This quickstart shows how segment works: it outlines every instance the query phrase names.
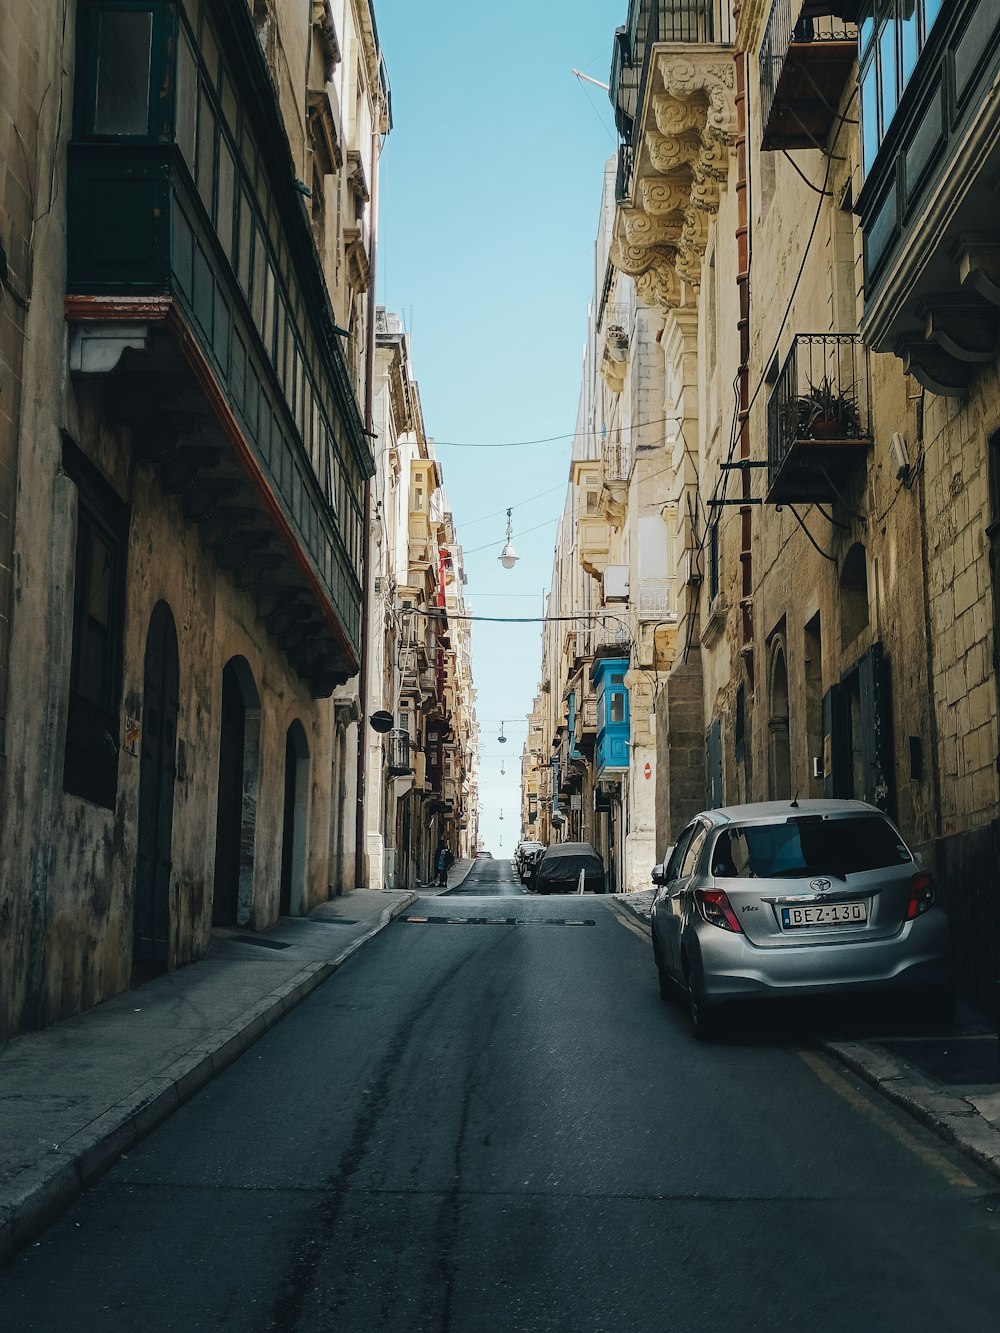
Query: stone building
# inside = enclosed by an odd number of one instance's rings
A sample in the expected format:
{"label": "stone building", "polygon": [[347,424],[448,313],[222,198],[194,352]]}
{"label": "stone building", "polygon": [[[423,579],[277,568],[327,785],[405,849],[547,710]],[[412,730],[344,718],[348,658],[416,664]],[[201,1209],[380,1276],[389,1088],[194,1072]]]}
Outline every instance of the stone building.
{"label": "stone building", "polygon": [[388,91],[369,0],[151,0],[143,6],[76,0],[63,6],[5,5],[0,16],[0,237],[3,243],[0,381],[0,708],[3,759],[0,818],[0,1032],[49,1022],[206,953],[213,925],[258,929],[355,884],[358,727],[367,485],[373,472],[368,399],[374,340],[371,280],[379,147],[389,127]]}
{"label": "stone building", "polygon": [[386,733],[369,732],[366,824],[373,883],[409,888],[433,877],[432,857],[442,840],[456,857],[475,855],[478,839],[478,732],[471,667],[471,637],[463,561],[432,441],[426,435],[417,382],[413,374],[409,340],[397,316],[380,309],[377,313],[375,424],[377,439],[375,508],[370,555],[374,593],[370,609],[370,662],[367,714],[385,713],[391,727]]}
{"label": "stone building", "polygon": [[[658,679],[672,664],[677,620],[676,577],[670,556],[675,508],[675,459],[664,451],[663,358],[656,336],[662,321],[638,300],[633,279],[613,268],[609,256],[615,213],[616,158],[606,168],[595,254],[595,286],[582,369],[580,401],[564,511],[558,531],[543,650],[541,689],[536,702],[546,743],[533,761],[535,792],[544,783],[543,841],[590,841],[600,852],[613,887],[625,891],[646,887],[655,858],[656,726],[654,703]],[[536,750],[533,717],[526,750]]]}
{"label": "stone building", "polygon": [[933,866],[952,921],[960,975],[978,998],[987,997],[1000,965],[996,653],[993,536],[998,517],[997,232],[989,195],[1000,148],[1000,114],[992,90],[1000,68],[1000,12],[984,0],[846,3],[835,0],[749,0],[735,7],[695,0],[632,0],[615,40],[611,94],[622,136],[611,261],[659,326],[667,455],[673,460],[671,559],[679,592],[676,660],[656,697],[658,857],[700,806],[769,797],[858,796],[888,810]]}

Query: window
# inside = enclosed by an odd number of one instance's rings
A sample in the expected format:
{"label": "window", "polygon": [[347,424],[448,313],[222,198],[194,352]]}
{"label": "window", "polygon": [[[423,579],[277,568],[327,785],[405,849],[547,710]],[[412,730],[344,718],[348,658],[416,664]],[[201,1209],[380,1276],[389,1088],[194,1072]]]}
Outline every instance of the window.
{"label": "window", "polygon": [[709,593],[710,601],[714,602],[720,590],[719,555],[719,529],[718,520],[712,522],[709,528]]}
{"label": "window", "polygon": [[759,878],[800,877],[816,874],[840,876],[911,863],[912,857],[907,847],[888,821],[876,815],[828,817],[801,816],[774,825],[747,825],[722,832],[716,841],[712,856],[713,875],[730,878]]}
{"label": "window", "polygon": [[868,173],[917,64],[921,51],[928,41],[935,23],[943,7],[942,0],[868,0],[859,19],[859,76],[862,126],[863,172]]}
{"label": "window", "polygon": [[669,858],[665,874],[666,883],[679,878],[681,865],[691,837],[700,826],[697,826],[683,830],[674,847]]}
{"label": "window", "polygon": [[695,871],[699,857],[707,836],[707,829],[702,825],[698,825],[695,830],[685,852],[679,878],[686,878],[692,875]]}
{"label": "window", "polygon": [[106,11],[99,15],[94,121],[94,133],[101,135],[146,135],[149,123],[149,92],[153,19],[151,12]]}
{"label": "window", "polygon": [[86,458],[68,439],[64,444],[63,465],[78,487],[78,510],[74,602],[73,640],[64,764],[64,790],[113,810],[117,795],[126,522],[126,507]]}

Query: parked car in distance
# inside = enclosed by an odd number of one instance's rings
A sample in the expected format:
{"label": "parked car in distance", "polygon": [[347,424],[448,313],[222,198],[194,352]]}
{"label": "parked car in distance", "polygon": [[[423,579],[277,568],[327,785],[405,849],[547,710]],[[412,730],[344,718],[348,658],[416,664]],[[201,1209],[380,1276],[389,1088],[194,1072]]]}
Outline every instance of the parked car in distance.
{"label": "parked car in distance", "polygon": [[879,810],[857,800],[807,800],[728,807],[701,812],[683,830],[667,863],[652,906],[651,936],[661,995],[686,994],[694,1035],[708,1038],[718,1026],[721,1007],[730,1002],[767,997],[799,997],[910,990],[918,992],[936,1019],[947,1020],[953,1010],[954,995],[949,922],[935,902],[933,883],[892,822]]}
{"label": "parked car in distance", "polygon": [[483,849],[479,849],[476,854],[477,859],[493,859],[490,851]]}
{"label": "parked car in distance", "polygon": [[528,881],[531,877],[532,867],[545,849],[545,845],[537,841],[527,840],[520,842],[515,850],[513,861],[515,873],[522,882]]}
{"label": "parked car in distance", "polygon": [[606,881],[604,867],[599,855],[590,843],[563,843],[550,845],[542,854],[533,869],[533,886],[540,894],[577,892],[581,871],[583,871],[585,892],[606,893]]}

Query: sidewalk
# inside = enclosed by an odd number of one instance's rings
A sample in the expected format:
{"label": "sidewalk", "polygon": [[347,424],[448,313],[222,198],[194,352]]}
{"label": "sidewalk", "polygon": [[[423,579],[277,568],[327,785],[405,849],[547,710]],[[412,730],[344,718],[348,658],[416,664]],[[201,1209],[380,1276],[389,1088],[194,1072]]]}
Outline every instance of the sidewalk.
{"label": "sidewalk", "polygon": [[[81,1191],[321,984],[359,948],[422,895],[431,896],[444,891],[420,884],[416,890],[355,890],[318,906],[308,917],[287,917],[266,931],[215,928],[207,958],[156,979],[42,1031],[18,1036],[0,1051],[0,1263],[42,1231]],[[475,863],[463,858],[450,867],[447,887],[459,887]]]}
{"label": "sidewalk", "polygon": [[[997,1033],[976,1011],[960,1002],[952,1029],[924,1034],[909,1028],[887,1036],[867,1036],[862,1039],[818,1039],[818,1046],[994,1175],[1000,1177],[1000,1050]],[[654,890],[614,896],[615,908],[648,927]]]}

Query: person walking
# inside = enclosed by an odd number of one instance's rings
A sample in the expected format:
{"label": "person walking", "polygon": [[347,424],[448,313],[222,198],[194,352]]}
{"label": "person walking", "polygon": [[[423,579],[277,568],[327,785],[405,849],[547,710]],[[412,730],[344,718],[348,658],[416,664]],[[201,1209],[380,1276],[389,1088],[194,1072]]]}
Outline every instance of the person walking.
{"label": "person walking", "polygon": [[447,877],[449,868],[454,863],[454,858],[451,852],[444,842],[440,842],[435,855],[436,887],[447,887]]}

